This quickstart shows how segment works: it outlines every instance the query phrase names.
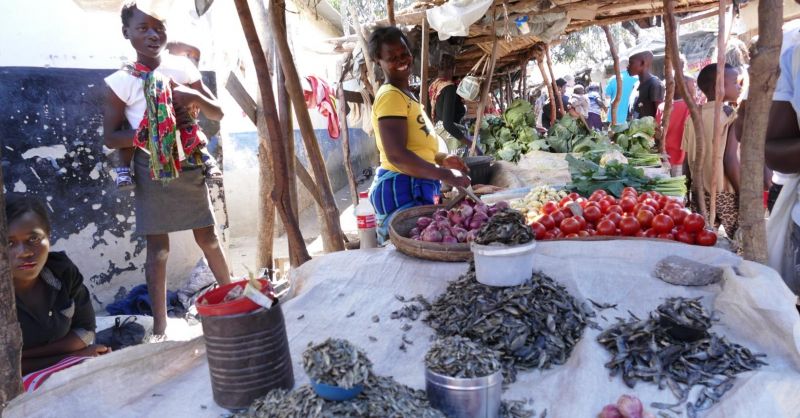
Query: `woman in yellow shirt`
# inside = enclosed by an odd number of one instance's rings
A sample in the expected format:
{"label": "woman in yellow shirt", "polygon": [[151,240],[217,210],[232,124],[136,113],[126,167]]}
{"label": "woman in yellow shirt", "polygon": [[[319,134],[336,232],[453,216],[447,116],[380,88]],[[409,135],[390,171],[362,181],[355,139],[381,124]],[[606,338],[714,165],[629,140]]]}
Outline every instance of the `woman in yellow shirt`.
{"label": "woman in yellow shirt", "polygon": [[379,63],[387,82],[378,90],[372,112],[372,122],[380,155],[380,166],[370,192],[370,199],[376,211],[380,242],[388,239],[388,225],[392,215],[399,210],[416,206],[433,204],[435,196],[439,194],[442,181],[454,186],[469,187],[470,177],[457,175],[452,169],[466,173],[469,169],[459,157],[438,152],[438,140],[433,134],[433,128],[422,107],[409,88],[409,79],[414,65],[408,39],[402,31],[395,27],[381,27],[372,32],[369,41],[369,54]]}

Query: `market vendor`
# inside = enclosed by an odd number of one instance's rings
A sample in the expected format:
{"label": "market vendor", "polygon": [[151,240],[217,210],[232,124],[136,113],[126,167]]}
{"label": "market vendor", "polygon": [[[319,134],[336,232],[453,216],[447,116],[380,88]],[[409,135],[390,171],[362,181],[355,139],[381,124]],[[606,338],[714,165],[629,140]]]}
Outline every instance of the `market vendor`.
{"label": "market vendor", "polygon": [[449,151],[455,153],[458,149],[469,147],[471,143],[467,136],[465,128],[459,124],[466,114],[466,107],[462,99],[457,93],[457,87],[453,80],[453,74],[455,67],[455,59],[449,55],[442,55],[438,71],[438,76],[431,84],[429,88],[429,96],[431,100],[431,118],[435,125],[436,134],[444,139]]}
{"label": "market vendor", "polygon": [[388,240],[388,225],[392,215],[402,209],[434,203],[434,197],[440,194],[440,181],[455,186],[469,187],[470,177],[458,175],[458,171],[465,173],[469,170],[461,158],[440,152],[437,138],[433,135],[432,127],[423,110],[422,106],[409,89],[409,78],[412,72],[413,60],[408,39],[402,31],[395,27],[380,27],[372,33],[369,40],[369,53],[382,69],[387,81],[377,92],[372,111],[372,121],[381,163],[371,189],[370,198],[377,215],[379,242]]}
{"label": "market vendor", "polygon": [[41,202],[33,198],[16,195],[8,195],[5,209],[8,227],[7,252],[13,280],[17,314],[23,337],[22,368],[23,375],[52,366],[72,357],[78,358],[93,357],[112,351],[105,346],[92,344],[95,336],[95,315],[88,290],[78,269],[64,252],[50,252],[50,224],[46,209]]}

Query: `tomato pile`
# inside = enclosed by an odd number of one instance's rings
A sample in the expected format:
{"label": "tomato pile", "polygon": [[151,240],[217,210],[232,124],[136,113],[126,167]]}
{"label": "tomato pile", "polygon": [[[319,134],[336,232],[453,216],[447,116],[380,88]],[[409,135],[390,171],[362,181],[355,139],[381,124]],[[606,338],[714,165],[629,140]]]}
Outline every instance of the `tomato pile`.
{"label": "tomato pile", "polygon": [[617,199],[602,190],[597,190],[587,199],[575,193],[570,194],[559,202],[549,201],[542,206],[541,213],[530,225],[534,232],[536,240],[545,240],[565,238],[579,238],[593,236],[621,236],[642,237],[674,240],[689,244],[712,246],[716,244],[717,236],[713,231],[705,228],[705,221],[703,217],[686,209],[680,200],[650,191],[639,194],[633,187],[624,188],[621,198]]}

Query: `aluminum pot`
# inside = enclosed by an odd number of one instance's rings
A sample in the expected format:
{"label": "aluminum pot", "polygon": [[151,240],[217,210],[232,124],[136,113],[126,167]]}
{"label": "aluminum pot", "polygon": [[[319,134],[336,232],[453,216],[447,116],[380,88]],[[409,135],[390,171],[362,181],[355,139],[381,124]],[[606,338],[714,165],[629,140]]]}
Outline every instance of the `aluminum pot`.
{"label": "aluminum pot", "polygon": [[429,401],[434,408],[438,409],[451,418],[498,418],[501,405],[502,385],[503,378],[501,370],[487,376],[476,378],[456,378],[442,375],[426,369],[426,390]]}

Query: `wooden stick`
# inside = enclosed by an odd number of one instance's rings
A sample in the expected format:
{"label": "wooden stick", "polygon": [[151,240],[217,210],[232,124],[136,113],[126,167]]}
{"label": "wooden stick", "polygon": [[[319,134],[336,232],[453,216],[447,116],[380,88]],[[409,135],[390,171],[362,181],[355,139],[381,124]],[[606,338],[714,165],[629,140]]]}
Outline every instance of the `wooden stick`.
{"label": "wooden stick", "polygon": [[702,161],[703,161],[705,150],[704,146],[705,142],[703,122],[699,107],[697,105],[694,97],[689,94],[680,63],[677,39],[677,25],[675,19],[675,4],[676,0],[664,0],[665,9],[664,20],[665,28],[670,38],[668,54],[671,54],[671,61],[674,71],[676,88],[685,101],[689,109],[693,124],[695,135],[695,160],[693,165],[690,169],[694,196],[701,215],[707,218],[707,214],[702,180],[704,173]]}
{"label": "wooden stick", "polygon": [[429,56],[429,25],[427,19],[424,19],[422,23],[421,60],[421,78],[420,97],[420,101],[426,114],[431,115],[431,110],[429,107],[429,99],[428,94],[430,57]]}
{"label": "wooden stick", "polygon": [[[298,160],[296,156],[294,131],[291,108],[292,104],[287,91],[284,71],[280,66],[276,47],[273,39],[273,58],[277,92],[277,96],[278,114],[281,124],[282,131],[286,139],[285,143],[286,147],[288,176],[288,186],[292,208],[295,217],[299,219],[299,200],[297,186],[297,164]],[[281,14],[282,22],[285,26],[285,14]],[[285,7],[285,1],[281,1],[281,6]]]}
{"label": "wooden stick", "polygon": [[[662,113],[661,130],[659,146],[659,153],[663,155],[666,151],[666,145],[667,133],[670,127],[669,124],[674,103],[675,81],[673,70],[672,59],[672,54],[665,54],[665,62],[664,66],[665,70],[666,88],[665,100],[664,105],[664,109]],[[666,36],[666,24],[665,26],[665,51],[670,48],[666,45],[673,41],[671,37]],[[682,67],[679,62],[677,66]]]}
{"label": "wooden stick", "polygon": [[[21,377],[21,354],[23,342],[22,335],[17,316],[17,310],[15,304],[15,296],[10,265],[7,251],[1,251],[0,256],[0,414],[11,399],[22,393],[23,387]],[[7,218],[4,209],[0,213],[0,242],[8,242]],[[5,194],[0,191],[0,206],[5,207]],[[0,170],[0,184],[4,184],[2,170]]]}
{"label": "wooden stick", "polygon": [[362,52],[363,57],[364,57],[369,88],[371,89],[371,93],[373,97],[377,95],[377,91],[379,87],[375,77],[375,65],[369,53],[367,42],[365,38],[363,29],[360,23],[359,17],[354,6],[349,7],[350,16],[351,14],[355,28],[356,34],[358,37],[358,42]]}
{"label": "wooden stick", "polygon": [[275,186],[274,171],[272,165],[273,157],[270,149],[268,128],[264,114],[263,106],[258,106],[256,127],[259,139],[258,151],[259,173],[258,181],[259,195],[257,230],[256,268],[267,268],[270,275],[274,267],[273,262],[274,237],[275,233],[275,214],[276,210],[275,203],[270,196]]}
{"label": "wooden stick", "polygon": [[394,5],[394,0],[387,0],[388,21],[390,26],[396,26],[395,14]]}
{"label": "wooden stick", "polygon": [[480,141],[480,128],[485,108],[491,88],[492,80],[497,54],[497,38],[496,33],[494,30],[496,24],[497,12],[497,8],[496,4],[493,8],[493,32],[495,35],[492,45],[492,49],[490,61],[489,73],[484,81],[483,90],[481,95],[481,99],[478,105],[476,121],[470,155],[474,156],[477,155],[477,146]]}
{"label": "wooden stick", "polygon": [[245,37],[253,59],[258,81],[259,89],[263,104],[263,111],[267,127],[269,146],[272,152],[273,164],[273,178],[277,180],[271,195],[285,227],[291,253],[295,254],[293,267],[299,266],[310,259],[297,219],[293,216],[286,183],[288,174],[285,150],[281,138],[279,121],[275,111],[275,101],[270,81],[269,68],[252,17],[247,0],[234,0]]}
{"label": "wooden stick", "polygon": [[553,85],[549,79],[543,63],[544,59],[541,55],[537,60],[537,64],[543,79],[543,82],[547,87],[550,100],[550,126],[552,127],[555,123],[557,116],[557,112],[554,100],[555,94],[555,90]]}
{"label": "wooden stick", "polygon": [[348,54],[345,58],[340,66],[341,70],[337,87],[337,109],[339,118],[341,135],[340,139],[343,152],[343,160],[350,190],[351,198],[354,207],[358,205],[359,199],[357,187],[351,161],[351,157],[349,139],[349,130],[346,111],[347,103],[344,92],[344,79],[346,74],[345,70],[352,67],[352,54]]}
{"label": "wooden stick", "polygon": [[550,55],[549,48],[545,43],[544,48],[545,57],[548,69],[553,85],[554,90],[556,90],[556,98],[555,102],[562,117],[566,115],[565,104],[563,103],[562,96],[556,82],[558,80],[555,78]]}
{"label": "wooden stick", "polygon": [[726,4],[726,0],[719,0],[718,19],[717,60],[717,69],[715,83],[714,117],[713,134],[713,139],[711,152],[712,160],[712,173],[708,173],[711,177],[710,189],[708,193],[710,197],[710,203],[709,218],[711,226],[715,225],[717,207],[716,202],[717,191],[719,187],[717,173],[723,170],[724,145],[727,138],[723,138],[723,111],[725,88],[724,90],[725,68],[726,57],[725,55],[727,42],[725,29],[726,25],[725,18]]}
{"label": "wooden stick", "polygon": [[[566,34],[578,31],[590,26],[601,25],[609,26],[618,23],[667,14],[666,10],[653,9],[648,11],[639,13],[635,13],[624,15],[619,15],[611,17],[605,16],[598,17],[594,20],[578,23],[570,26],[565,30]],[[707,3],[682,5],[678,7],[673,7],[673,13],[683,13],[697,11],[705,11],[716,7],[717,2],[709,2]]]}
{"label": "wooden stick", "polygon": [[779,0],[760,0],[758,4],[758,26],[759,36],[755,53],[751,58],[751,65],[749,69],[750,83],[742,137],[740,141],[740,153],[741,181],[740,188],[739,221],[745,258],[763,264],[767,263],[766,236],[763,207],[761,203],[763,188],[764,149],[768,120],[774,88],[779,75],[779,59],[782,36],[783,2]]}
{"label": "wooden stick", "polygon": [[270,11],[270,18],[272,25],[272,35],[275,42],[283,71],[286,77],[286,85],[299,125],[311,169],[323,204],[321,208],[324,213],[322,221],[322,236],[324,251],[329,252],[341,251],[345,249],[342,239],[343,235],[341,228],[338,209],[332,193],[331,186],[325,164],[305,102],[302,85],[293,60],[292,54],[287,41],[286,27],[281,22],[280,15],[286,12],[283,8],[275,7],[276,0],[271,0]]}
{"label": "wooden stick", "polygon": [[603,26],[603,27],[613,60],[613,64],[616,82],[617,86],[616,93],[611,105],[611,129],[618,124],[618,109],[622,94],[623,94],[623,83],[621,73],[619,58],[615,41],[608,26]]}

